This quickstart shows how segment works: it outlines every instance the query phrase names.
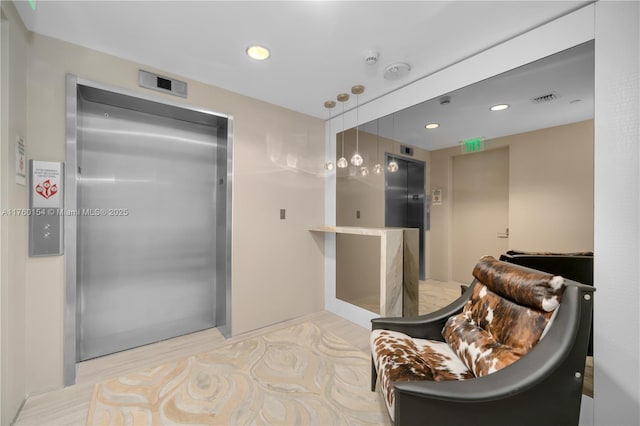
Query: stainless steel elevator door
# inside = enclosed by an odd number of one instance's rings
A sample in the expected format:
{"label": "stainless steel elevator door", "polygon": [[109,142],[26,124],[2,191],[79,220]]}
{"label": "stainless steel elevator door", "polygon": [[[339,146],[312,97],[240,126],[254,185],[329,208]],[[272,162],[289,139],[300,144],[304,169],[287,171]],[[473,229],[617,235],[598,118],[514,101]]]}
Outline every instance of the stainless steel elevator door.
{"label": "stainless steel elevator door", "polygon": [[[388,155],[387,160],[387,170],[385,174],[385,226],[392,227],[419,228],[419,271],[420,279],[425,279],[425,244],[424,240],[425,226],[425,163],[417,161],[410,160]],[[388,164],[392,160],[397,163],[398,169],[394,172],[389,171]]]}
{"label": "stainless steel elevator door", "polygon": [[79,302],[78,307],[78,359],[83,360],[215,326],[216,228],[216,162],[217,133],[214,127],[80,99],[78,109],[78,200],[77,269]]}

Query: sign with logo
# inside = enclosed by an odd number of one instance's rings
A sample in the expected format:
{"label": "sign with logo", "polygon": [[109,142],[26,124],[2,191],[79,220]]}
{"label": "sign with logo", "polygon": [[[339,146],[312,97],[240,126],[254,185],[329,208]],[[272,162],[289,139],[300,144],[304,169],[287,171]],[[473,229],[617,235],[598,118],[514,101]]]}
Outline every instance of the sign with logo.
{"label": "sign with logo", "polygon": [[32,196],[31,205],[32,208],[62,208],[62,163],[56,162],[37,161],[31,160],[31,174],[32,178],[31,183],[32,186],[31,191]]}
{"label": "sign with logo", "polygon": [[53,162],[30,160],[30,198],[29,221],[29,256],[51,256],[63,254],[63,178],[64,164],[59,162]]}

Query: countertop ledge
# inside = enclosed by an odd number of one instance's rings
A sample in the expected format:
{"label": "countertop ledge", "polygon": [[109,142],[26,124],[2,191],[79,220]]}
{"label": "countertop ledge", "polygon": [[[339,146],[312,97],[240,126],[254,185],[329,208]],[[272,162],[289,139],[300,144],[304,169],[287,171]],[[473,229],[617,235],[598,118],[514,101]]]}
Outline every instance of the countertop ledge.
{"label": "countertop ledge", "polygon": [[318,232],[363,235],[380,236],[384,235],[388,232],[398,231],[402,231],[404,229],[414,229],[412,228],[400,228],[396,227],[378,228],[359,227],[341,226],[328,226],[313,226],[309,227],[309,231]]}

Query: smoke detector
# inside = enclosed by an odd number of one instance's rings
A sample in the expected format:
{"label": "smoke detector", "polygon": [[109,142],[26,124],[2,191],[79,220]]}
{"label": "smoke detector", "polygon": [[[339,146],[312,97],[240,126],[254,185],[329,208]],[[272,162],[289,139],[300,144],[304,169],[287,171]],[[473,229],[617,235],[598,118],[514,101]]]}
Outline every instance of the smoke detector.
{"label": "smoke detector", "polygon": [[378,52],[374,50],[368,50],[364,52],[364,60],[366,64],[372,66],[376,64],[377,64],[379,56]]}
{"label": "smoke detector", "polygon": [[407,76],[411,69],[410,65],[406,63],[401,62],[397,62],[390,65],[385,68],[383,75],[385,79],[390,80],[397,80]]}

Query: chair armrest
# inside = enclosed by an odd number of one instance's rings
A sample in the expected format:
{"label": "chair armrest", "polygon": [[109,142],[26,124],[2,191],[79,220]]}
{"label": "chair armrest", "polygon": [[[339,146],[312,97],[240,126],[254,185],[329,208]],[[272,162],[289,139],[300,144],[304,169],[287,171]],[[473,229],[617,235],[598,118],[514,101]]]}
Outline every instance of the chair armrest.
{"label": "chair armrest", "polygon": [[381,329],[396,331],[409,335],[410,337],[443,341],[441,332],[444,325],[450,316],[460,313],[472,293],[476,280],[474,280],[464,294],[450,304],[438,310],[431,313],[410,318],[400,317],[385,317],[372,319],[372,330]]}

